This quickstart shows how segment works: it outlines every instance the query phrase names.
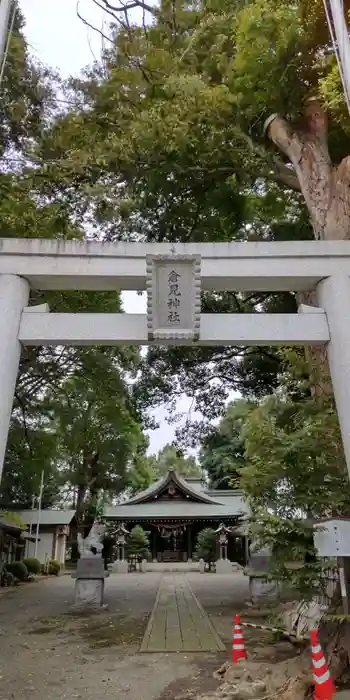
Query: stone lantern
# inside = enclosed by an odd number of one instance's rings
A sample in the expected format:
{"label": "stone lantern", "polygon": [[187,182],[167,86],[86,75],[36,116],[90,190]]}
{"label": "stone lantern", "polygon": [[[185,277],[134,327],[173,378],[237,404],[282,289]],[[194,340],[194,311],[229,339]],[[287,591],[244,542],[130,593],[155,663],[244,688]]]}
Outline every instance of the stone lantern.
{"label": "stone lantern", "polygon": [[115,533],[116,537],[117,553],[116,559],[112,567],[112,571],[115,573],[128,573],[128,564],[125,558],[125,549],[126,539],[129,533],[123,522],[116,527]]}
{"label": "stone lantern", "polygon": [[228,537],[231,533],[231,528],[226,527],[222,522],[216,532],[217,536],[220,550],[219,558],[216,563],[216,573],[232,573],[232,566],[231,562],[227,559],[227,553]]}
{"label": "stone lantern", "polygon": [[117,554],[117,559],[122,562],[125,558],[125,550],[126,536],[129,534],[127,529],[125,528],[124,523],[118,525],[116,532]]}

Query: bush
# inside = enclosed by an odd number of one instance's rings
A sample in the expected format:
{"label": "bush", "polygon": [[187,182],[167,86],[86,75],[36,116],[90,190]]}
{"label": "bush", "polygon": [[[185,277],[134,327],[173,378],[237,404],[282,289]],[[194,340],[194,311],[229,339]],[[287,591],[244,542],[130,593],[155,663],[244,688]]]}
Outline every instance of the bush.
{"label": "bush", "polygon": [[54,560],[50,560],[48,564],[48,574],[58,576],[60,572],[61,567],[58,561]]}
{"label": "bush", "polygon": [[6,570],[12,574],[16,578],[20,581],[25,581],[28,577],[28,570],[26,566],[23,562],[19,561],[16,561],[6,565]]}
{"label": "bush", "polygon": [[196,553],[198,558],[203,560],[210,566],[216,561],[217,557],[217,536],[215,530],[211,528],[205,528],[198,534],[196,546]]}
{"label": "bush", "polygon": [[137,525],[131,531],[126,544],[126,553],[127,559],[134,558],[140,562],[148,557],[149,553],[149,542],[148,538],[146,534],[141,526]]}
{"label": "bush", "polygon": [[41,570],[41,563],[37,558],[33,557],[29,557],[25,559],[24,558],[23,562],[27,568],[29,573],[32,574],[39,574]]}
{"label": "bush", "polygon": [[16,580],[17,580],[14,575],[10,572],[6,570],[5,569],[3,576],[4,586],[9,587],[16,585]]}

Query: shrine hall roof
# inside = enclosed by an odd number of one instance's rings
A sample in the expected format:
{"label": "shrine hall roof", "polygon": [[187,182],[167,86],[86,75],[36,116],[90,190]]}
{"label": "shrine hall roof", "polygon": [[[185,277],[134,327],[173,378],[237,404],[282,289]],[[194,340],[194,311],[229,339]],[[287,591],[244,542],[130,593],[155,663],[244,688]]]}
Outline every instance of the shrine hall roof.
{"label": "shrine hall roof", "polygon": [[[44,509],[40,511],[40,516],[39,521],[41,526],[60,526],[69,525],[75,516],[75,510],[57,509]],[[37,510],[26,510],[17,512],[26,525],[30,525],[34,526],[37,524],[38,512]]]}
{"label": "shrine hall roof", "polygon": [[225,502],[216,505],[179,501],[175,502],[162,501],[151,503],[127,505],[128,503],[111,506],[106,507],[104,513],[105,517],[122,521],[124,520],[161,519],[195,519],[225,519],[237,516],[245,516],[249,515],[249,509],[243,495],[236,495],[225,498]]}
{"label": "shrine hall roof", "polygon": [[[147,489],[137,494],[126,502],[113,506],[106,506],[104,513],[105,517],[118,520],[184,519],[225,519],[236,516],[247,516],[250,512],[247,502],[242,492],[238,491],[222,491],[208,490],[205,484],[199,479],[185,479],[172,470]],[[177,489],[183,497],[163,500],[160,496],[171,486]]]}
{"label": "shrine hall roof", "polygon": [[171,485],[171,484],[181,492],[185,498],[190,498],[197,502],[208,503],[216,503],[206,492],[204,483],[201,489],[194,487],[194,482],[197,484],[202,484],[201,480],[197,479],[187,480],[180,475],[174,470],[169,470],[169,472],[152,484],[145,490],[138,493],[127,501],[128,505],[143,503],[148,502],[155,499]]}

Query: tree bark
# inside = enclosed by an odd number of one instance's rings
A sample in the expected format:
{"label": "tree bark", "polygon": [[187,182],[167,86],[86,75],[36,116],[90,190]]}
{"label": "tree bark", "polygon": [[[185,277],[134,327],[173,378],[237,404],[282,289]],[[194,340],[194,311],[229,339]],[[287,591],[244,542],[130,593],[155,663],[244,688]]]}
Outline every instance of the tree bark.
{"label": "tree bark", "polygon": [[99,451],[96,451],[91,454],[84,454],[82,462],[80,472],[78,476],[79,484],[78,482],[75,515],[75,521],[76,525],[71,529],[72,549],[72,561],[76,561],[79,557],[77,540],[78,532],[85,538],[88,536],[93,525],[95,518],[94,514],[85,512],[86,500],[88,496],[96,505],[98,497],[99,490],[96,486],[96,482],[98,477]]}
{"label": "tree bark", "polygon": [[[303,117],[298,124],[294,126],[276,114],[268,119],[266,130],[268,137],[289,160],[291,171],[296,175],[309,212],[316,240],[335,240],[350,239],[350,157],[344,158],[338,167],[332,164],[328,146],[328,121],[326,113],[319,99],[311,99],[306,103]],[[332,387],[325,348],[321,347],[307,348],[306,352],[315,397],[320,401],[332,394]],[[315,292],[298,294],[298,302],[316,306]]]}
{"label": "tree bark", "polygon": [[[309,212],[316,240],[339,240],[350,239],[350,156],[345,157],[337,167],[332,164],[328,146],[328,118],[320,100],[313,98],[306,102],[303,116],[299,124],[293,125],[276,114],[267,120],[266,133],[275,146],[288,158],[291,171],[296,175]],[[326,348],[322,347],[307,348],[306,355],[309,364],[314,394],[317,399],[321,401],[333,393],[326,353]],[[298,302],[317,306],[315,291],[298,294]]]}
{"label": "tree bark", "polygon": [[313,98],[306,103],[303,119],[295,128],[288,122],[277,115],[269,118],[267,126],[267,135],[276,146],[289,160],[299,181],[301,191],[305,199],[316,239],[323,240],[335,240],[350,239],[350,157],[344,158],[339,166],[334,166],[331,160],[328,147],[328,123],[327,116],[320,101]]}

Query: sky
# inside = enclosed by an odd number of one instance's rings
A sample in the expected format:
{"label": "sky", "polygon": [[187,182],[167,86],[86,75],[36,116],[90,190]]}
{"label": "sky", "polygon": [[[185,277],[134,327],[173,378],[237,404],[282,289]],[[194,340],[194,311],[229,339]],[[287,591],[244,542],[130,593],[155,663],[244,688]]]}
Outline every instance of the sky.
{"label": "sky", "polygon": [[[106,20],[106,13],[95,5],[92,0],[68,0],[19,0],[19,4],[26,21],[25,33],[32,54],[43,63],[57,69],[62,77],[66,78],[72,75],[78,75],[86,65],[99,58],[101,50],[101,35],[88,27],[78,18],[76,11],[78,5],[79,12],[91,25],[101,28]],[[149,433],[150,441],[149,452],[157,452],[166,444],[172,442],[177,425],[167,425],[166,420],[167,413],[164,407],[160,407],[154,414],[161,427]],[[146,313],[146,300],[133,292],[124,292],[123,297],[124,310],[129,313]],[[191,398],[183,397],[178,403],[178,411],[183,417],[180,424],[192,415],[193,420],[199,417],[197,413],[190,414],[192,402]]]}

